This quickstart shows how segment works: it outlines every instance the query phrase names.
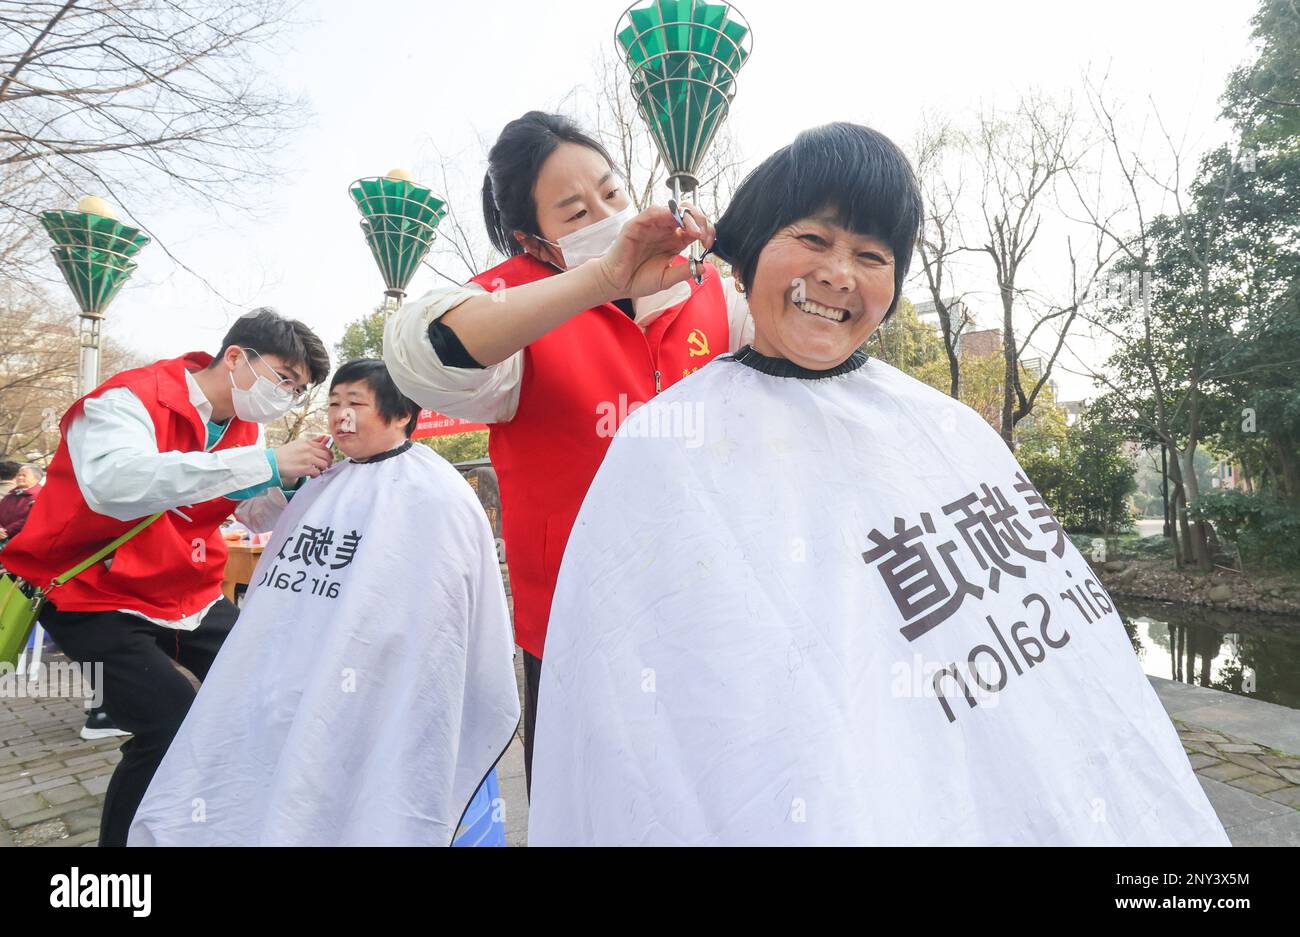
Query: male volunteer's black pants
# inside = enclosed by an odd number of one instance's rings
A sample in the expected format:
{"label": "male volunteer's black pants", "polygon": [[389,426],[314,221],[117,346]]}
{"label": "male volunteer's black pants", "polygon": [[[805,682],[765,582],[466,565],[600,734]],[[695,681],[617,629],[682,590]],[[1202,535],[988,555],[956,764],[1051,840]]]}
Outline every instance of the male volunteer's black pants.
{"label": "male volunteer's black pants", "polygon": [[527,794],[531,797],[531,774],[538,695],[540,684],[542,661],[523,649],[524,697],[524,750]]}
{"label": "male volunteer's black pants", "polygon": [[237,618],[239,609],[223,597],[207,612],[197,629],[190,631],[165,628],[123,612],[60,612],[47,603],[39,620],[67,656],[80,663],[103,663],[103,685],[94,687],[102,696],[103,708],[118,727],[134,735],[121,746],[122,757],[107,788],[101,823],[100,846],[125,846],[129,827],[150,783],[197,694],[186,676],[175,668],[173,660],[203,680]]}

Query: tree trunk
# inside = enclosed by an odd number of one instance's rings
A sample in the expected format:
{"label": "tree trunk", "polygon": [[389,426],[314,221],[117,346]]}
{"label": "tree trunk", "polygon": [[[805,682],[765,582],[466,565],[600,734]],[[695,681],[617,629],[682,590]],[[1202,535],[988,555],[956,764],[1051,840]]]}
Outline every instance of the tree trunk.
{"label": "tree trunk", "polygon": [[1271,439],[1282,472],[1280,482],[1283,490],[1279,492],[1284,498],[1293,504],[1300,504],[1300,460],[1297,460],[1296,453],[1290,443],[1290,439],[1282,434],[1272,434]]}
{"label": "tree trunk", "polygon": [[1184,489],[1180,482],[1176,489],[1174,498],[1175,516],[1178,532],[1177,540],[1178,546],[1179,568],[1186,568],[1193,560],[1192,542],[1186,508],[1187,503]]}
{"label": "tree trunk", "polygon": [[[1183,509],[1185,515],[1187,505],[1196,501],[1199,496],[1199,486],[1194,469],[1194,458],[1197,444],[1193,439],[1186,448],[1178,451],[1178,458],[1182,460],[1183,478],[1183,486],[1185,498]],[[1191,553],[1200,572],[1208,573],[1213,568],[1208,547],[1205,523],[1199,520],[1192,522],[1185,520],[1189,525]]]}
{"label": "tree trunk", "polygon": [[1172,540],[1174,533],[1174,526],[1172,522],[1169,489],[1169,469],[1167,455],[1167,446],[1162,441],[1161,448],[1161,464],[1162,468],[1161,489],[1163,518],[1162,535]]}
{"label": "tree trunk", "polygon": [[1004,285],[1001,291],[1004,310],[1003,338],[1005,368],[1004,373],[1003,400],[1001,416],[1001,434],[1008,448],[1014,453],[1014,426],[1015,392],[1017,369],[1017,360],[1013,322],[1013,294]]}
{"label": "tree trunk", "polygon": [[1171,538],[1174,549],[1176,566],[1179,570],[1183,569],[1190,554],[1190,546],[1186,538],[1185,513],[1179,509],[1184,500],[1181,469],[1175,450],[1175,457],[1169,460],[1167,465],[1169,488],[1169,510],[1171,517]]}

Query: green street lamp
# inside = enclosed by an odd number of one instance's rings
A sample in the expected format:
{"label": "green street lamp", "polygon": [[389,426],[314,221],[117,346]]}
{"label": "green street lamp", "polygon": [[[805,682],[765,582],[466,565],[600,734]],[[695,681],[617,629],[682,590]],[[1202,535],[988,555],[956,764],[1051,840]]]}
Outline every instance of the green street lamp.
{"label": "green street lamp", "polygon": [[[708,3],[701,0],[651,0],[626,10],[619,21],[615,38],[625,57],[635,100],[669,174],[667,183],[676,202],[698,189],[698,170],[719,128],[725,122],[735,91],[735,77],[752,50],[752,33],[746,20],[729,2]],[[698,245],[692,245],[691,259],[698,260]]]}
{"label": "green street lamp", "polygon": [[[80,351],[78,373],[79,397],[88,394],[98,386],[101,350],[101,326],[107,307],[136,268],[133,256],[151,240],[139,230],[121,223],[109,202],[95,196],[81,198],[76,211],[53,210],[40,213],[41,223],[53,241],[52,256],[81,309],[79,337]],[[39,672],[45,633],[38,623],[33,630],[30,670],[24,649],[18,658],[17,669],[34,679]]]}
{"label": "green street lamp", "polygon": [[385,298],[383,307],[385,318],[400,306],[405,296],[406,287],[431,248],[437,226],[446,212],[446,203],[432,194],[431,190],[417,184],[406,170],[393,169],[384,177],[359,179],[350,186],[350,194],[362,216],[360,224],[385,283]]}
{"label": "green street lamp", "polygon": [[79,382],[81,395],[88,393],[98,385],[101,345],[101,324],[107,307],[136,268],[133,256],[151,240],[142,232],[119,221],[112,206],[102,198],[88,196],[81,199],[76,211],[48,211],[41,214],[41,222],[55,244],[50,253],[81,308]]}

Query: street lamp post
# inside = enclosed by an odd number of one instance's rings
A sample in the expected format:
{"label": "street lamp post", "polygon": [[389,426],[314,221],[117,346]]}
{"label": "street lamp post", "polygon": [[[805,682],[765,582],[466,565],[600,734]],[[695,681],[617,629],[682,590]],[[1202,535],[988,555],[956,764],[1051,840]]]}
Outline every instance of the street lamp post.
{"label": "street lamp post", "polygon": [[407,171],[393,168],[386,176],[356,180],[350,188],[350,194],[362,216],[361,228],[378,266],[385,284],[383,308],[385,321],[404,301],[406,287],[431,248],[437,226],[446,212],[446,203],[433,195],[431,190],[416,183]]}
{"label": "street lamp post", "polygon": [[48,211],[41,214],[41,221],[54,243],[50,253],[81,308],[79,336],[79,395],[85,395],[98,386],[101,350],[101,329],[107,307],[137,267],[131,258],[151,240],[140,231],[119,221],[113,208],[103,199],[88,195],[80,201],[76,211]]}
{"label": "street lamp post", "polygon": [[[138,229],[120,223],[111,205],[102,198],[87,195],[79,201],[76,211],[55,210],[43,212],[39,219],[54,243],[51,253],[80,308],[78,379],[78,396],[84,396],[99,386],[101,329],[107,307],[137,267],[131,258],[151,240]],[[45,632],[38,624],[33,631],[29,678],[38,678]],[[21,673],[27,665],[24,654],[17,665]]]}
{"label": "street lamp post", "polygon": [[[615,36],[630,73],[631,90],[667,170],[667,184],[676,203],[698,190],[698,170],[719,128],[725,121],[736,90],[735,77],[752,51],[752,33],[746,20],[730,3],[695,0],[654,0],[626,10],[619,21]],[[691,245],[692,274],[700,258],[699,243]]]}

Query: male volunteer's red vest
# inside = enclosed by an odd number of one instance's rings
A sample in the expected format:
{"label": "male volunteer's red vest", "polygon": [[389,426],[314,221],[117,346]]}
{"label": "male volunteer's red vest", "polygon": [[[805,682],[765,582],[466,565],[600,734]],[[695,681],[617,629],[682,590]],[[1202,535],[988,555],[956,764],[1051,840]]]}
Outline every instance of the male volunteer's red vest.
{"label": "male volunteer's red vest", "polygon": [[[498,477],[502,507],[502,523],[514,605],[516,640],[528,652],[541,658],[551,602],[563,552],[582,501],[611,441],[613,431],[632,409],[729,349],[729,325],[720,276],[712,266],[704,263],[705,279],[684,302],[665,311],[644,331],[615,305],[606,304],[579,314],[526,347],[518,407],[512,420],[490,425],[489,453]],[[554,269],[525,254],[516,256],[472,279],[489,291],[526,284],[553,275]]]}
{"label": "male volunteer's red vest", "polygon": [[[197,612],[219,596],[227,550],[218,526],[234,509],[235,501],[221,497],[200,504],[179,507],[186,517],[170,510],[117,551],[108,568],[102,561],[50,593],[50,600],[59,610],[89,612],[128,609],[165,620],[176,620]],[[64,438],[59,445],[47,475],[46,484],[23,530],[0,552],[0,563],[9,571],[43,587],[54,577],[71,568],[131,528],[137,521],[122,521],[90,511],[78,486]],[[114,387],[127,387],[140,399],[152,418],[159,451],[195,452],[204,450],[208,431],[190,400],[184,371],[204,369],[213,357],[198,352],[120,373],[71,406],[61,421],[62,433],[82,410],[85,400]],[[233,417],[213,451],[256,444],[259,425]]]}

